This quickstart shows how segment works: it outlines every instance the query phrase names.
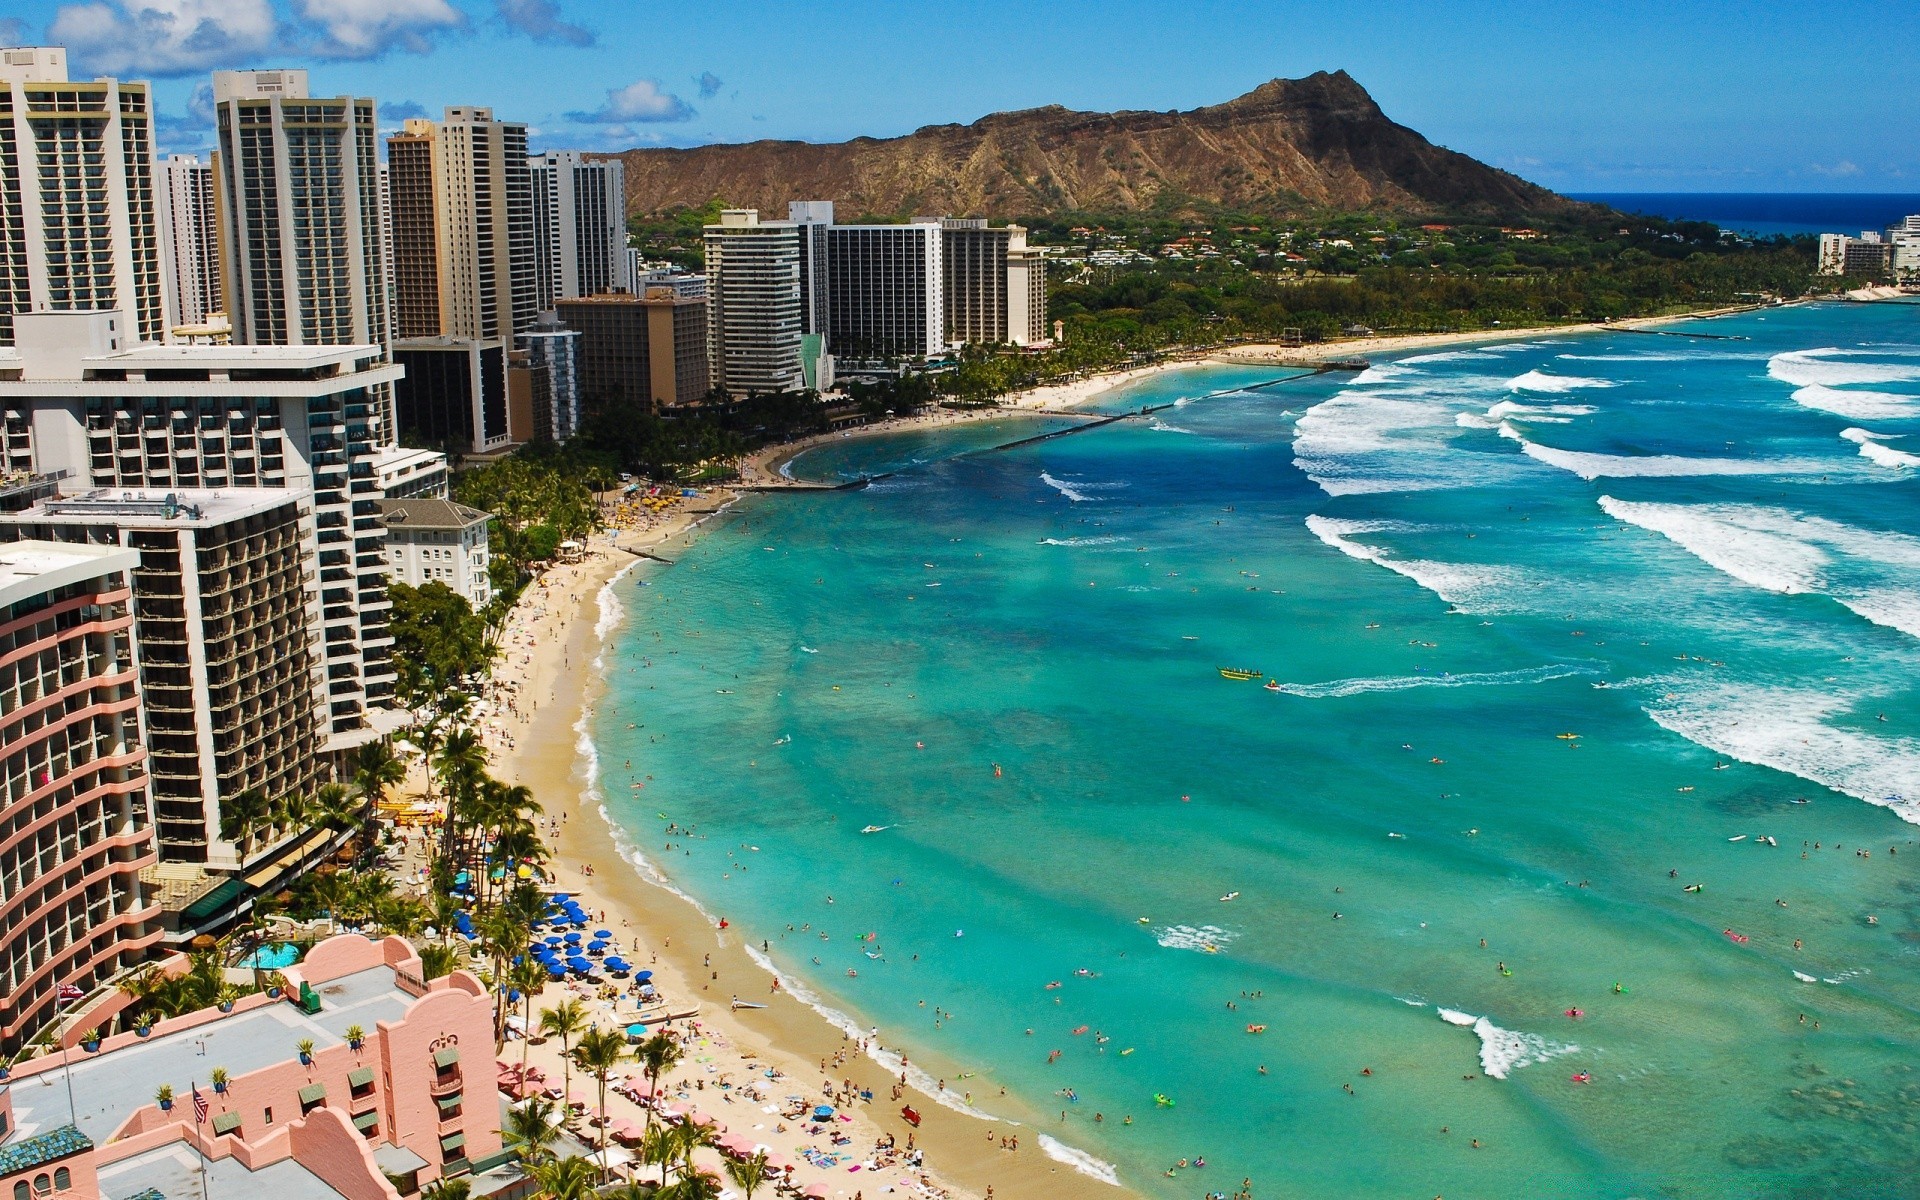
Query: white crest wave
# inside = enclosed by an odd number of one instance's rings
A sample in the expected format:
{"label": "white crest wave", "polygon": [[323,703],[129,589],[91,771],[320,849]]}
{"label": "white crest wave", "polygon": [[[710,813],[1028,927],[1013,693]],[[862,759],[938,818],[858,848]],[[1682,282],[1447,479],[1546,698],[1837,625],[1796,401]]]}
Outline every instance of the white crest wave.
{"label": "white crest wave", "polygon": [[1471,1029],[1479,1039],[1482,1070],[1489,1078],[1506,1079],[1511,1071],[1579,1050],[1578,1045],[1557,1043],[1535,1035],[1508,1030],[1494,1024],[1490,1019],[1442,1007],[1438,1009],[1438,1015],[1449,1024]]}
{"label": "white crest wave", "polygon": [[1557,394],[1591,388],[1608,388],[1618,386],[1615,381],[1588,377],[1550,375],[1538,370],[1531,370],[1508,381],[1508,389]]}
{"label": "white crest wave", "polygon": [[1844,439],[1856,443],[1860,448],[1859,453],[1877,465],[1896,470],[1920,466],[1920,457],[1880,443],[1890,439],[1891,435],[1874,433],[1858,427],[1842,430],[1840,436]]}
{"label": "white crest wave", "polygon": [[1422,527],[1395,522],[1340,520],[1315,514],[1306,518],[1305,524],[1323,543],[1351,557],[1378,565],[1408,578],[1463,611],[1482,613],[1505,611],[1504,598],[1524,586],[1524,577],[1515,568],[1486,564],[1466,564],[1396,558],[1387,550],[1354,540],[1355,535],[1379,532],[1416,530]]}

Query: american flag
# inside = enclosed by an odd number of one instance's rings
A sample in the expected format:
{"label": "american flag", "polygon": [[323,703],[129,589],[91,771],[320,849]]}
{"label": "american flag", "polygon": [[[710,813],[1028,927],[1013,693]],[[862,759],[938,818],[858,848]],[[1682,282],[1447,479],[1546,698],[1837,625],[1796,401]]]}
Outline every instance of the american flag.
{"label": "american flag", "polygon": [[209,1105],[203,1094],[199,1091],[196,1083],[192,1087],[192,1098],[196,1124],[204,1123],[209,1113]]}

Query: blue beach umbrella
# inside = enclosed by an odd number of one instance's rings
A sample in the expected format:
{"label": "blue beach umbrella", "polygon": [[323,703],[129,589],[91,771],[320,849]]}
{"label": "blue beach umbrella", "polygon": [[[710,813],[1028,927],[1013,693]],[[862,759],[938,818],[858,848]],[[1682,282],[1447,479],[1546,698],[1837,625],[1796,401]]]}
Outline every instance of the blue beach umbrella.
{"label": "blue beach umbrella", "polygon": [[552,963],[548,965],[548,973],[550,978],[555,979],[564,979],[567,973],[566,969],[561,965],[557,963]]}
{"label": "blue beach umbrella", "polygon": [[647,1027],[643,1024],[636,1023],[628,1026],[626,1030],[627,1037],[631,1040],[638,1040],[644,1037],[647,1032]]}
{"label": "blue beach umbrella", "polygon": [[572,969],[579,972],[588,972],[592,970],[593,964],[583,956],[575,956],[567,959],[567,965]]}
{"label": "blue beach umbrella", "polygon": [[643,981],[650,980],[653,974],[652,970],[643,970],[636,973],[635,978],[639,981]]}
{"label": "blue beach umbrella", "polygon": [[614,935],[608,930],[603,929],[594,932],[594,937],[602,939],[611,939]]}

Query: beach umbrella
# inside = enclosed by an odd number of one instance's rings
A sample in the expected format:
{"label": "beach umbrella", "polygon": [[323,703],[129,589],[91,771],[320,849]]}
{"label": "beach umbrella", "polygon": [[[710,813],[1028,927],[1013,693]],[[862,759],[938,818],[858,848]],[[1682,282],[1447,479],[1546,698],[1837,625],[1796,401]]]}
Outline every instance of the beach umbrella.
{"label": "beach umbrella", "polygon": [[567,964],[572,970],[583,973],[591,972],[593,965],[586,957],[574,956],[568,960]]}
{"label": "beach umbrella", "polygon": [[611,945],[608,941],[601,939],[595,939],[588,944],[588,948],[590,952],[603,952]]}
{"label": "beach umbrella", "polygon": [[566,944],[576,944],[582,941],[582,935],[577,932],[569,932],[563,936]]}
{"label": "beach umbrella", "polygon": [[570,894],[562,892],[556,892],[551,894],[550,899],[557,904],[567,902],[570,898]]}
{"label": "beach umbrella", "polygon": [[631,1041],[637,1041],[643,1038],[647,1032],[647,1027],[643,1024],[636,1023],[628,1026],[626,1030],[626,1036]]}
{"label": "beach umbrella", "polygon": [[557,962],[548,962],[547,965],[549,976],[554,979],[563,979],[567,973],[565,968]]}
{"label": "beach umbrella", "polygon": [[834,1110],[831,1106],[823,1105],[817,1105],[813,1111],[813,1118],[817,1121],[826,1121],[831,1120],[834,1114]]}
{"label": "beach umbrella", "polygon": [[563,936],[558,934],[550,934],[543,939],[544,943],[550,946],[556,946],[563,944],[564,940]]}
{"label": "beach umbrella", "polygon": [[652,970],[643,970],[635,973],[635,980],[644,982],[651,979],[653,975]]}
{"label": "beach umbrella", "polygon": [[614,935],[608,930],[603,929],[595,932],[594,937],[602,939],[611,939]]}

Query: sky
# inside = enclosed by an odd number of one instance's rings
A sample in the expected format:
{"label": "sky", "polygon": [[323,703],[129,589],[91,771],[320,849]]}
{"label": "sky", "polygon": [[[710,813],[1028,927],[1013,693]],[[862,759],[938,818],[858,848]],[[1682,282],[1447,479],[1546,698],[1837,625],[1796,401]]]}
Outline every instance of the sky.
{"label": "sky", "polygon": [[156,81],[163,151],[194,151],[210,142],[210,71],[221,68],[308,67],[315,95],[374,95],[385,126],[455,105],[490,105],[501,118],[527,121],[534,149],[611,149],[784,138],[817,141],[902,134],[924,125],[972,121],[990,112],[1055,104],[1086,110],[1191,108],[1225,101],[1271,79],[1345,68],[1394,119],[1437,142],[1561,191],[1920,191],[1920,140],[1911,136],[1920,86],[1920,39],[1909,38],[1911,0],[1785,0],[1381,3],[1284,0],[1161,2],[1142,0],[960,0],[915,6],[856,0],[663,4],[542,0],[11,0],[0,11],[0,43],[67,45],[73,74]]}

